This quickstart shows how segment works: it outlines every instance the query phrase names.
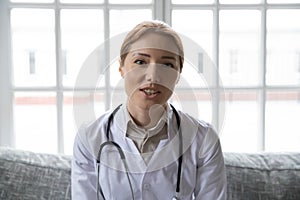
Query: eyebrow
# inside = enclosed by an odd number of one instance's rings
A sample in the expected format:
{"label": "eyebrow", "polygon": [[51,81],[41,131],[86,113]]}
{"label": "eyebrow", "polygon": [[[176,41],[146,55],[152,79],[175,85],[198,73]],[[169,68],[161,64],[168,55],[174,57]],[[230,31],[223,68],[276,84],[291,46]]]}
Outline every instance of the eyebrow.
{"label": "eyebrow", "polygon": [[176,60],[175,57],[171,56],[162,56],[161,58],[165,59],[169,59]]}
{"label": "eyebrow", "polygon": [[134,55],[132,56],[139,55],[147,57],[152,57],[148,54],[142,53],[137,52],[132,54]]}
{"label": "eyebrow", "polygon": [[[151,57],[149,54],[137,52],[132,54],[135,56],[135,55],[139,55],[147,57]],[[172,56],[163,56],[160,58],[165,59],[169,59],[176,60],[176,58]]]}

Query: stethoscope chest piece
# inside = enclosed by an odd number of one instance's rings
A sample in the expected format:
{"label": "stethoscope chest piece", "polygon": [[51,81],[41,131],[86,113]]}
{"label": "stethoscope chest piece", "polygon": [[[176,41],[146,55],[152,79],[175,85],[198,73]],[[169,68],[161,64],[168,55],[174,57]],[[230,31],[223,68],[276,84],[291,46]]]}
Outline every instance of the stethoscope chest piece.
{"label": "stethoscope chest piece", "polygon": [[179,196],[178,198],[179,194],[177,191],[176,193],[172,198],[172,200],[179,200]]}

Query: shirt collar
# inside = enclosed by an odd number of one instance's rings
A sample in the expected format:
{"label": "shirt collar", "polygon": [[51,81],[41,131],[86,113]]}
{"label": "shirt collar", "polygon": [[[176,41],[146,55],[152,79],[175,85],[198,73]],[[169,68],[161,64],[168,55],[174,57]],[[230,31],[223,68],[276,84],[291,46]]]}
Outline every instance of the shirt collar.
{"label": "shirt collar", "polygon": [[128,128],[126,134],[136,135],[137,136],[142,138],[147,137],[151,137],[159,133],[163,128],[166,125],[167,121],[167,116],[166,112],[164,112],[159,120],[155,126],[151,128],[147,129],[144,128],[139,126],[134,122],[132,118],[129,114],[127,115],[130,119],[128,121],[127,126]]}
{"label": "shirt collar", "polygon": [[[118,123],[118,127],[121,132],[123,138],[124,137],[125,139],[127,131],[129,122],[130,123],[137,127],[137,126],[132,119],[128,112],[126,104],[123,104],[120,108],[120,109],[115,115],[115,119]],[[168,138],[170,138],[169,131],[170,133],[169,124],[170,124],[169,122],[172,118],[172,113],[173,115],[172,109],[171,109],[169,104],[167,104],[167,109],[164,113],[156,126],[148,130],[150,132],[158,129],[159,127],[157,126],[163,126],[166,122],[168,126]]]}

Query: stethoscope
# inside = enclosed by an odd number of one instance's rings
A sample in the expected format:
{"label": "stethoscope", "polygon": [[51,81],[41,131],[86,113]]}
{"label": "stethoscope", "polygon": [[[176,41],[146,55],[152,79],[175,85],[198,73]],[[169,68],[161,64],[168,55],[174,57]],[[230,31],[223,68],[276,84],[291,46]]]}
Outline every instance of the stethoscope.
{"label": "stethoscope", "polygon": [[[97,165],[97,188],[96,186],[97,194],[97,199],[99,199],[99,191],[104,200],[105,198],[102,189],[100,186],[99,176],[100,172],[100,167],[101,153],[103,148],[107,145],[111,145],[117,148],[118,151],[121,159],[123,163],[131,192],[132,199],[134,200],[134,194],[132,184],[130,180],[128,170],[128,166],[125,157],[125,155],[122,149],[116,142],[112,141],[110,141],[109,136],[111,123],[113,120],[115,113],[118,111],[122,104],[121,104],[111,113],[108,119],[108,121],[106,129],[106,133],[107,141],[101,144],[98,152],[97,161],[96,159]],[[182,137],[182,133],[180,125],[180,118],[178,113],[174,107],[170,104],[171,107],[175,115],[176,119],[179,137],[179,154],[178,163],[177,176],[176,191],[175,195],[172,198],[172,200],[179,200],[180,186],[182,163],[182,154],[183,150]]]}

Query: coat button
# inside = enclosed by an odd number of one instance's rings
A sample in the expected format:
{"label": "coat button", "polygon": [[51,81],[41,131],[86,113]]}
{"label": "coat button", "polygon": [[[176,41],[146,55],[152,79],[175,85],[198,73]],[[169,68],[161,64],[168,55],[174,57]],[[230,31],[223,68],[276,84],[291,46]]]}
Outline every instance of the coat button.
{"label": "coat button", "polygon": [[145,190],[149,190],[150,188],[150,184],[146,183],[146,185],[145,183],[143,187]]}

